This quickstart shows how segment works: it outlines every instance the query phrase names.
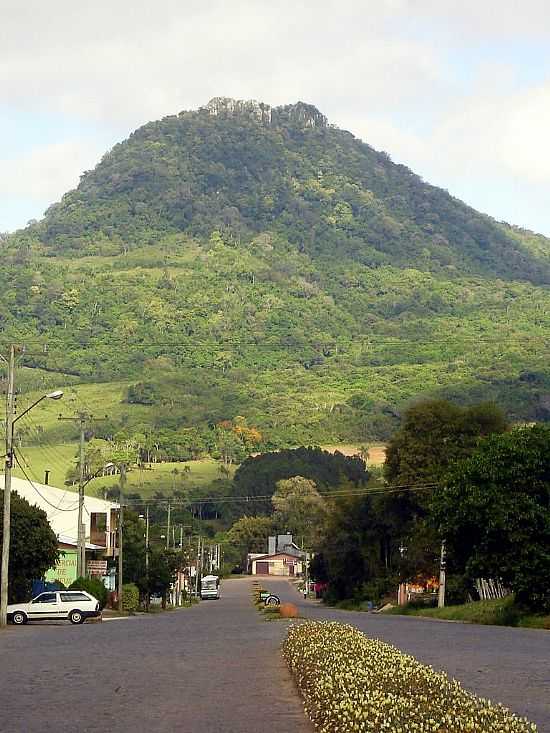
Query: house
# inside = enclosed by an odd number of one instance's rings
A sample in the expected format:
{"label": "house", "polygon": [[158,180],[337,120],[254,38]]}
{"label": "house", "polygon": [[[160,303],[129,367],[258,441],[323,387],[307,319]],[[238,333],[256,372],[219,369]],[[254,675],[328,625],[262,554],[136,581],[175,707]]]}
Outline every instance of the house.
{"label": "house", "polygon": [[271,555],[262,555],[256,558],[251,561],[251,575],[292,576],[302,575],[303,571],[303,560],[293,555],[285,553],[278,553]]}
{"label": "house", "polygon": [[[78,493],[70,490],[12,477],[12,491],[44,511],[51,527],[58,539],[58,546],[62,553],[57,565],[46,572],[46,580],[61,580],[66,586],[76,579],[78,524]],[[83,522],[85,535],[87,568],[90,573],[100,575],[106,566],[105,559],[116,556],[116,533],[119,504],[88,496],[84,496]],[[4,475],[0,473],[0,489],[4,489]]]}
{"label": "house", "polygon": [[248,559],[249,572],[253,575],[294,576],[303,574],[305,557],[305,554],[293,541],[292,535],[287,534],[269,537],[268,542],[268,552],[263,554],[255,553],[249,554]]}

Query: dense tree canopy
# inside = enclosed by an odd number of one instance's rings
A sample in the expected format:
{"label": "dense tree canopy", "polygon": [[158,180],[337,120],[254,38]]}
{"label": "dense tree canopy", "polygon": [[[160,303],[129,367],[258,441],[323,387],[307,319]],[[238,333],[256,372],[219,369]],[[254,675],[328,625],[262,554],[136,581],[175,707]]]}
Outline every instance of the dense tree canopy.
{"label": "dense tree canopy", "polygon": [[[32,505],[14,491],[11,496],[11,522],[8,596],[10,602],[27,600],[32,588],[32,581],[42,578],[47,570],[54,566],[59,556],[57,537],[51,528],[44,511]],[[0,491],[0,544],[2,539],[3,505],[3,491]]]}
{"label": "dense tree canopy", "polygon": [[249,497],[261,497],[261,500],[254,502],[255,508],[270,513],[272,509],[270,500],[276,489],[278,480],[299,476],[313,481],[321,493],[328,488],[338,486],[344,478],[356,485],[364,484],[368,479],[368,473],[363,460],[357,457],[347,457],[340,453],[330,453],[317,448],[290,449],[267,453],[248,458],[238,469],[235,474],[233,491],[236,496]]}
{"label": "dense tree canopy", "polygon": [[388,443],[386,455],[385,473],[388,480],[395,485],[419,484],[437,481],[451,463],[470,454],[481,437],[494,433],[503,433],[507,427],[505,418],[501,410],[493,404],[479,403],[465,408],[445,400],[429,400],[416,403],[405,411],[400,428]]}
{"label": "dense tree canopy", "polygon": [[550,609],[550,427],[538,425],[530,427],[517,428],[506,434],[488,436],[471,456],[450,469],[444,486],[436,496],[433,509],[433,521],[447,541],[450,559],[472,580],[479,577],[500,579],[516,593],[516,599],[524,602],[536,609]]}

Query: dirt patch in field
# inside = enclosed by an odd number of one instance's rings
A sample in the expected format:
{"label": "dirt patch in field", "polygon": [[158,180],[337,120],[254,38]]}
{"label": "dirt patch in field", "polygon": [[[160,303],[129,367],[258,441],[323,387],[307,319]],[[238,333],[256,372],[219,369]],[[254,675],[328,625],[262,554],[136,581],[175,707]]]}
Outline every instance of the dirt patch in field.
{"label": "dirt patch in field", "polygon": [[[321,446],[323,450],[332,453],[339,452],[347,456],[361,455],[363,447],[366,447],[358,444],[337,444],[333,445],[325,445]],[[368,454],[367,465],[380,465],[384,464],[386,456],[386,446],[383,444],[377,444],[375,445],[367,446],[368,450]]]}

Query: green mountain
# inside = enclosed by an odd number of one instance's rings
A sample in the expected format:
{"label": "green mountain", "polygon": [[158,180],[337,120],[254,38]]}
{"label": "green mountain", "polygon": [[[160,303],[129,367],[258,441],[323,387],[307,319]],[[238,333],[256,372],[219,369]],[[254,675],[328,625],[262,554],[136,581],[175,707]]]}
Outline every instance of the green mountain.
{"label": "green mountain", "polygon": [[[14,340],[29,344],[23,387],[31,390],[50,382],[72,384],[77,397],[91,399],[111,416],[102,431],[151,429],[208,442],[208,426],[240,414],[261,430],[270,445],[386,438],[403,406],[418,395],[437,394],[462,400],[497,399],[515,420],[550,418],[550,371],[547,366],[550,259],[550,240],[484,216],[348,133],[330,125],[318,109],[302,103],[274,108],[265,104],[216,98],[203,108],[144,125],[112,150],[39,221],[1,242],[0,341]],[[69,427],[50,425],[47,429],[60,440]]]}

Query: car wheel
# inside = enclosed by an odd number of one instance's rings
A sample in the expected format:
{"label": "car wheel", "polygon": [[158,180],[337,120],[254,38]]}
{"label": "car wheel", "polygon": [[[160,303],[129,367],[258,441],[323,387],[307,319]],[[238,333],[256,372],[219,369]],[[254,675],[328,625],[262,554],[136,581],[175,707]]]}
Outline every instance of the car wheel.
{"label": "car wheel", "polygon": [[15,625],[23,625],[27,623],[27,617],[25,613],[21,611],[15,611],[12,615],[12,623]]}
{"label": "car wheel", "polygon": [[79,624],[83,623],[84,619],[82,612],[78,610],[72,610],[69,615],[69,619],[72,624]]}

